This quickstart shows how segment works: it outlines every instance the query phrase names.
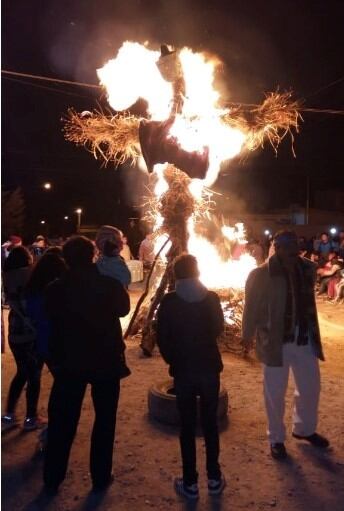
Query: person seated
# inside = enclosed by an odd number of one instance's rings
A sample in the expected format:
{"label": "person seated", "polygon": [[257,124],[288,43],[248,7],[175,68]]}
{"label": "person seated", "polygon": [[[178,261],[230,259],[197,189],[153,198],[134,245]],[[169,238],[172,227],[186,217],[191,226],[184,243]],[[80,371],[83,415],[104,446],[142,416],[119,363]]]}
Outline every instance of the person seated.
{"label": "person seated", "polygon": [[335,275],[337,271],[341,269],[338,259],[335,253],[331,252],[329,254],[327,263],[322,267],[318,268],[317,273],[319,280],[320,287],[319,285],[318,296],[324,293],[327,291],[329,282],[331,278]]}

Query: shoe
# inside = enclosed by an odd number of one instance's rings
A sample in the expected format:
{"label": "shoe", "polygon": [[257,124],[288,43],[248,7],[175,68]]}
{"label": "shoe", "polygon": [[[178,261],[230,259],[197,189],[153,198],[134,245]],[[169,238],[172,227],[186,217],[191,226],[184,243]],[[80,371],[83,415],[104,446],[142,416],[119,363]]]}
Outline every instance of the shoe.
{"label": "shoe", "polygon": [[6,428],[4,429],[9,429],[16,426],[17,424],[17,420],[14,414],[12,413],[7,413],[1,417],[1,424]]}
{"label": "shoe", "polygon": [[292,433],[292,436],[297,439],[301,440],[305,440],[312,444],[312,445],[316,447],[325,449],[325,448],[329,447],[330,443],[325,437],[317,433],[313,433],[312,435],[307,436],[303,436]]}
{"label": "shoe", "polygon": [[174,488],[177,494],[188,499],[198,499],[199,497],[199,492],[197,483],[195,483],[191,485],[185,485],[183,479],[184,478],[176,478],[174,481]]}
{"label": "shoe", "polygon": [[47,424],[47,420],[41,417],[37,416],[33,417],[28,417],[24,420],[23,429],[26,431],[32,431],[43,427]]}
{"label": "shoe", "polygon": [[217,480],[213,479],[208,479],[208,493],[211,497],[212,496],[220,495],[223,491],[226,485],[226,481],[224,477],[222,475],[221,478]]}
{"label": "shoe", "polygon": [[114,482],[114,476],[112,473],[108,481],[104,483],[93,483],[92,490],[93,493],[100,493],[106,491],[109,486]]}
{"label": "shoe", "polygon": [[272,443],[271,445],[270,443],[271,456],[275,459],[281,460],[286,458],[287,457],[287,453],[284,443]]}

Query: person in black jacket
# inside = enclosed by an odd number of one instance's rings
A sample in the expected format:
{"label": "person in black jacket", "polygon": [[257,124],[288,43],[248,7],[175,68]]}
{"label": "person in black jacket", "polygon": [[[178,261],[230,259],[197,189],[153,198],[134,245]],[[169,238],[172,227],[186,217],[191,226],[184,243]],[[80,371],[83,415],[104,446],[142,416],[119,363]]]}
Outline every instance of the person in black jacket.
{"label": "person in black jacket", "polygon": [[76,236],[69,239],[63,247],[63,254],[69,269],[63,276],[48,286],[46,296],[46,308],[51,321],[51,337],[49,341],[49,365],[52,369],[54,380],[48,406],[49,422],[44,472],[45,489],[51,494],[56,493],[66,474],[69,455],[77,427],[87,384],[91,384],[91,393],[95,411],[95,419],[91,440],[90,469],[94,491],[105,490],[112,480],[111,472],[117,407],[120,389],[120,379],[130,373],[125,363],[124,352],[125,348],[119,318],[128,314],[130,308],[129,295],[120,282],[115,279],[101,275],[93,262],[94,254],[94,247],[91,241],[82,236]]}
{"label": "person in black jacket", "polygon": [[177,405],[181,421],[180,442],[184,477],[175,479],[174,486],[177,493],[187,498],[198,498],[198,474],[196,470],[196,446],[195,437],[197,410],[197,396],[200,396],[201,421],[206,447],[208,491],[211,496],[221,494],[225,485],[218,460],[219,454],[219,438],[217,424],[217,410],[220,380],[219,373],[224,369],[217,344],[217,338],[223,330],[224,319],[218,295],[204,287],[199,280],[199,273],[196,257],[185,253],[174,261],[174,271],[176,282],[176,290],[165,295],[158,310],[157,340],[160,351],[164,359],[170,366],[170,374],[174,377]]}

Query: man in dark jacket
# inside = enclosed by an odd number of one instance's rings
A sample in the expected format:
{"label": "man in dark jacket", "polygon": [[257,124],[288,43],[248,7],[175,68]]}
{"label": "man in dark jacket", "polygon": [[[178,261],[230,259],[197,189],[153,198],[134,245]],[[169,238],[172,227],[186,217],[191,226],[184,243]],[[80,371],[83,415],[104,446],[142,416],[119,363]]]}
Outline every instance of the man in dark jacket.
{"label": "man in dark jacket", "polygon": [[44,474],[45,487],[51,493],[56,493],[60,484],[65,478],[70,451],[76,431],[87,384],[91,383],[91,391],[95,412],[95,419],[91,440],[90,469],[94,490],[104,490],[112,480],[111,473],[117,407],[120,389],[120,378],[129,374],[124,357],[124,345],[119,317],[123,317],[129,312],[130,306],[128,293],[117,280],[101,275],[93,262],[94,247],[91,241],[81,236],[75,236],[66,242],[63,248],[63,254],[69,269],[64,276],[52,283],[47,290],[47,310],[52,323],[52,335],[49,348],[50,362],[54,377],[54,381],[49,402],[49,422]]}
{"label": "man in dark jacket", "polygon": [[210,495],[216,495],[221,493],[225,485],[218,460],[219,454],[219,439],[216,416],[217,412],[220,379],[219,374],[223,368],[221,357],[217,345],[217,338],[223,330],[224,318],[219,299],[216,293],[207,290],[198,279],[199,275],[196,257],[186,254],[175,259],[174,268],[176,283],[176,291],[169,293],[163,298],[158,313],[157,340],[160,351],[164,359],[170,366],[170,374],[174,377],[177,403],[181,421],[180,442],[183,465],[183,477],[175,479],[174,486],[177,493],[187,498],[198,498],[198,475],[196,469],[196,446],[195,437],[197,410],[197,396],[200,397],[201,420],[206,446],[208,489]]}

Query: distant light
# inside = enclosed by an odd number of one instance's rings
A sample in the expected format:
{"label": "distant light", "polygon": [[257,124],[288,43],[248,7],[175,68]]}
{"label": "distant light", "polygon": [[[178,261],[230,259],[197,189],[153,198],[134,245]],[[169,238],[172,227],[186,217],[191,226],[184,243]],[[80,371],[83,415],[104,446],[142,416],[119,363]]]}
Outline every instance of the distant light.
{"label": "distant light", "polygon": [[334,235],[337,233],[337,229],[334,227],[333,226],[330,230],[330,232],[333,236]]}
{"label": "distant light", "polygon": [[45,224],[45,220],[41,220],[40,222],[41,224]]}
{"label": "distant light", "polygon": [[77,210],[75,211],[77,214],[81,214],[82,213],[82,209],[81,208],[77,208],[79,209],[75,209]]}
{"label": "distant light", "polygon": [[271,234],[269,230],[267,228],[264,232],[265,235],[268,236]]}
{"label": "distant light", "polygon": [[50,182],[45,182],[47,183],[44,183],[43,187],[47,190],[50,190],[52,186]]}
{"label": "distant light", "polygon": [[64,216],[64,220],[68,220],[70,218],[68,216]]}

